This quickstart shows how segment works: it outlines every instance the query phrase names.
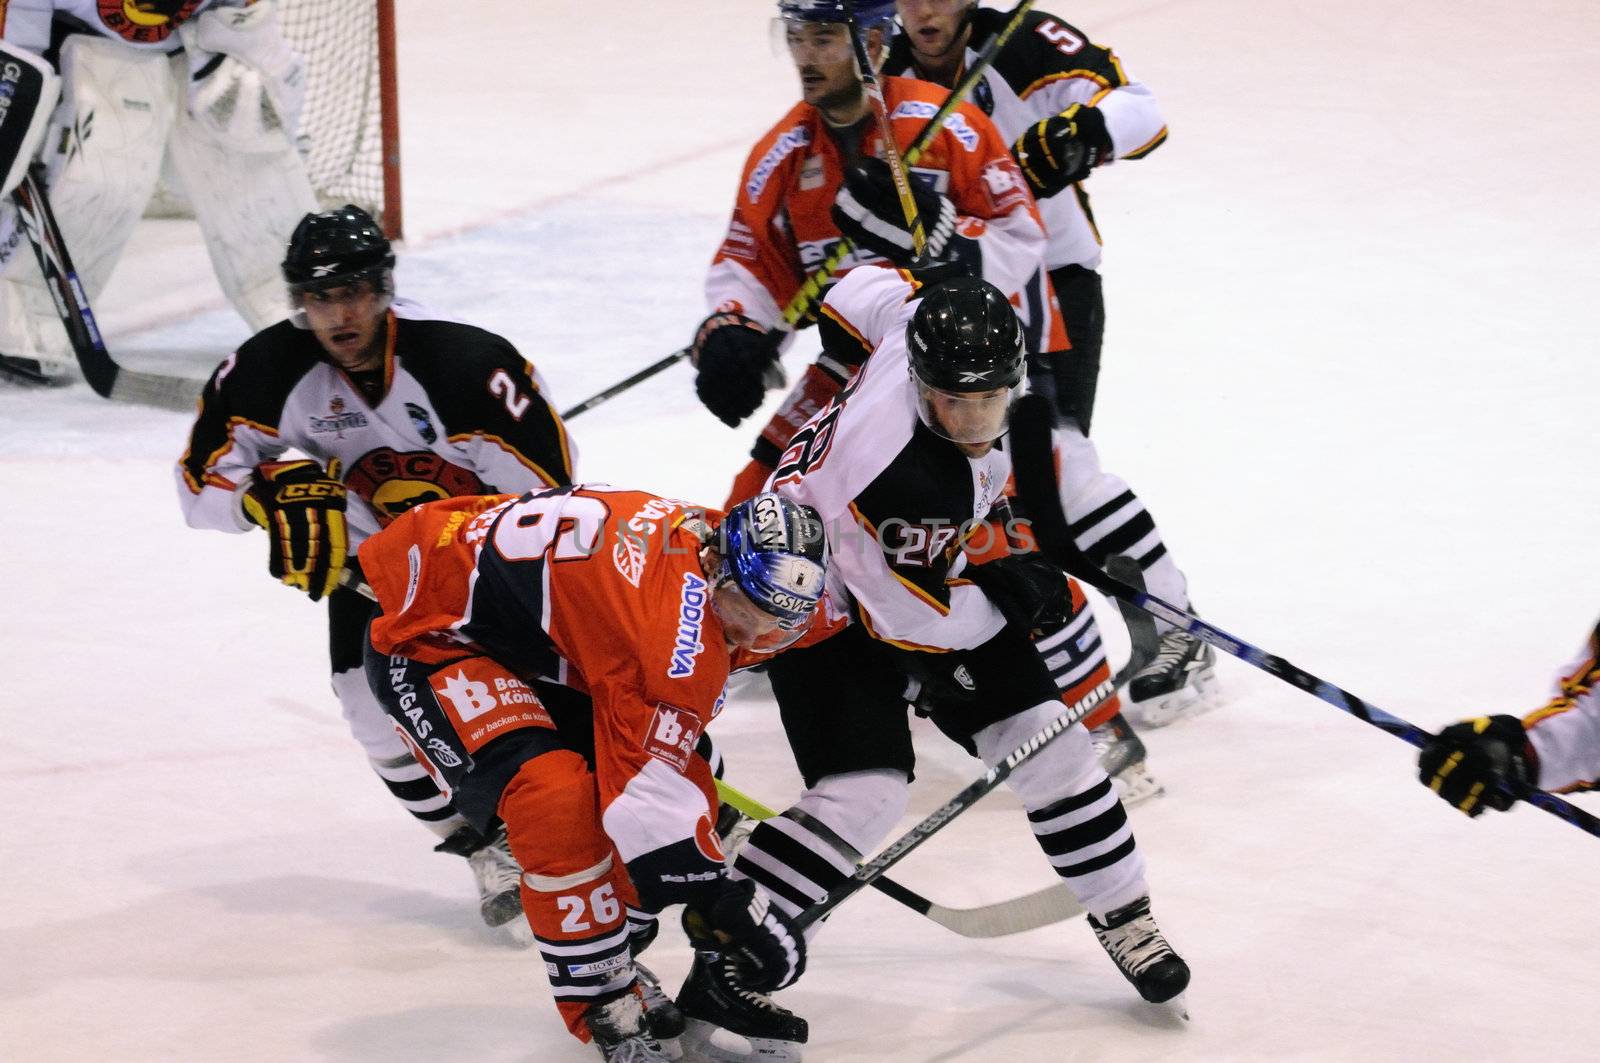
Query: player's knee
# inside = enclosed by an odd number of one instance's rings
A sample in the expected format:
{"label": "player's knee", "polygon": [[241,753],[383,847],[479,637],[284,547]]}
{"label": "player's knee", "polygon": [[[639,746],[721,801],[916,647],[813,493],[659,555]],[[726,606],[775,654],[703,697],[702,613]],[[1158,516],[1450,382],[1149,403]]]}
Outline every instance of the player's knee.
{"label": "player's knee", "polygon": [[377,699],[368,683],[365,671],[358,667],[351,670],[333,673],[331,684],[352,735],[361,745],[371,760],[386,761],[409,755],[409,749],[400,738],[383,706]]}
{"label": "player's knee", "polygon": [[602,828],[593,776],[582,756],[569,750],[555,750],[538,755],[524,763],[502,793],[497,812],[506,826],[511,851],[525,872],[524,883],[541,892],[559,892],[576,875],[582,882],[605,875],[612,847]]}
{"label": "player's knee", "polygon": [[860,853],[870,853],[904,815],[908,799],[908,779],[903,772],[893,769],[874,769],[826,776],[808,789],[796,803],[795,807],[825,825]]}

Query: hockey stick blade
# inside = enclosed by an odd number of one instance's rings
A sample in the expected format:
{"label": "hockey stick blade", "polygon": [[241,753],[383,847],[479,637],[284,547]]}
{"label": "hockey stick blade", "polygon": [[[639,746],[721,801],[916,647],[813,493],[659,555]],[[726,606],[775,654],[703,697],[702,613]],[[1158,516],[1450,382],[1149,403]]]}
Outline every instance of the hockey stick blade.
{"label": "hockey stick blade", "polygon": [[883,876],[886,871],[990,792],[1013,772],[1115,693],[1115,688],[1109,679],[1101,683],[1034,735],[873,858],[861,864],[853,875],[828,892],[824,899],[798,915],[793,921],[796,929],[803,929],[825,917],[851,896]]}
{"label": "hockey stick blade", "polygon": [[[1053,450],[1049,439],[1050,423],[1034,401],[1040,396],[1026,396],[1015,405],[1011,421],[1012,458],[1017,490],[1041,548],[1071,575],[1107,596],[1142,610],[1364,722],[1421,749],[1433,735],[1274,654],[1268,652],[1150,594],[1138,591],[1098,570],[1072,543],[1056,489]],[[1530,787],[1519,787],[1510,794],[1592,835],[1600,836],[1600,818],[1550,793]]]}
{"label": "hockey stick blade", "polygon": [[1005,901],[969,908],[952,908],[930,901],[898,884],[895,880],[884,877],[873,882],[874,888],[959,935],[970,938],[990,938],[1007,936],[1059,923],[1083,914],[1085,910],[1063,881],[1034,892]]}
{"label": "hockey stick blade", "polygon": [[12,193],[20,219],[86,382],[96,394],[108,399],[175,410],[192,410],[204,384],[197,380],[124,370],[110,355],[37,173],[31,169]]}
{"label": "hockey stick blade", "polygon": [[[961,936],[979,938],[1007,936],[1067,920],[1085,912],[1063,882],[1021,897],[971,908],[956,908],[939,904],[885,876],[871,883],[878,891]],[[721,800],[757,821],[773,818],[778,812],[718,778],[716,785]]]}

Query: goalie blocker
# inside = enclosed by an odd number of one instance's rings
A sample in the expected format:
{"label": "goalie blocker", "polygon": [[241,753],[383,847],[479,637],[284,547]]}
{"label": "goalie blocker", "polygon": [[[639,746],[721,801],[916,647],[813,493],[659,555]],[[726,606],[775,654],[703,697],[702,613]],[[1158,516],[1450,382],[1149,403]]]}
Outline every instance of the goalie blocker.
{"label": "goalie blocker", "polygon": [[0,172],[5,173],[0,192],[9,195],[21,181],[44,135],[59,93],[59,80],[48,64],[40,57],[0,40]]}

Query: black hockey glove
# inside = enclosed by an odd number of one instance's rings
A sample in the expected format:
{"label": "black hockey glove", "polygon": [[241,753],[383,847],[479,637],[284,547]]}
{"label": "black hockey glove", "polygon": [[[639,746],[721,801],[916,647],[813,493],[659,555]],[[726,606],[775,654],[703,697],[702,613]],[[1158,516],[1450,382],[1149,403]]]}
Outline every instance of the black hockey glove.
{"label": "black hockey glove", "polygon": [[[834,221],[840,232],[861,248],[884,257],[897,266],[909,266],[915,257],[910,227],[906,220],[888,162],[875,157],[868,157],[848,168],[831,212]],[[923,187],[913,180],[911,190],[926,237],[925,256],[934,260],[944,257],[955,234],[956,209],[948,197]]]}
{"label": "black hockey glove", "polygon": [[1486,807],[1506,812],[1515,800],[1514,794],[1534,785],[1538,772],[1537,759],[1520,720],[1507,714],[1469,719],[1446,727],[1426,744],[1418,756],[1419,780],[1449,803],[1472,818],[1481,814]]}
{"label": "black hockey glove", "polygon": [[1102,113],[1095,107],[1075,103],[1061,113],[1042,120],[1029,127],[1013,144],[1012,153],[1036,197],[1046,198],[1087,177],[1092,168],[1111,158],[1112,146]]}
{"label": "black hockey glove", "polygon": [[686,907],[683,917],[684,931],[696,950],[717,954],[728,978],[739,986],[764,993],[783,988],[797,980],[805,969],[806,941],[785,915],[772,905],[766,892],[750,880],[722,879],[718,897],[705,907]]}
{"label": "black hockey glove", "polygon": [[693,345],[693,360],[697,367],[696,393],[708,410],[730,427],[735,427],[759,407],[766,390],[766,374],[777,357],[777,347],[758,323],[734,311],[711,314],[699,325]]}
{"label": "black hockey glove", "polygon": [[1008,624],[1025,632],[1066,622],[1072,613],[1068,578],[1061,568],[1037,552],[1013,553],[979,565],[969,565],[962,574],[980,588],[1006,618]]}
{"label": "black hockey glove", "polygon": [[348,554],[345,518],[346,488],[338,479],[338,461],[333,462],[326,472],[315,460],[299,460],[258,464],[252,482],[241,499],[246,518],[269,531],[269,572],[276,578],[307,593],[314,602],[333,591]]}

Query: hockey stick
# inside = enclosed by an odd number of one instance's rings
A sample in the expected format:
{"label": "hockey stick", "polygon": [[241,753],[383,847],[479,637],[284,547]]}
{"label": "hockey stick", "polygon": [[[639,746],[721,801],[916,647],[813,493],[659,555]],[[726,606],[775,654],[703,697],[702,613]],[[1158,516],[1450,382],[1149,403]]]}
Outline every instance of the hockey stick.
{"label": "hockey stick", "polygon": [[685,347],[658,361],[564,411],[560,415],[563,420],[570,419],[606,401],[669,368],[679,361],[689,357],[692,352],[692,347]]}
{"label": "hockey stick", "polygon": [[803,929],[825,917],[852,895],[883,877],[887,870],[991,791],[1015,770],[1115,693],[1115,686],[1105,680],[1034,735],[873,858],[860,865],[852,876],[828,892],[824,899],[797,916],[793,922],[797,929]]}
{"label": "hockey stick", "polygon": [[[905,166],[913,165],[932,141],[945,121],[969,95],[1018,27],[1035,0],[1021,0],[1012,11],[1005,26],[979,51],[961,82],[950,93],[902,157]],[[809,276],[784,308],[782,320],[766,333],[774,355],[784,339],[794,331],[797,324],[822,297],[822,291],[855,248],[848,238],[842,237],[814,274]],[[586,411],[666,369],[690,355],[691,349],[686,347],[581,402],[562,414],[564,419]],[[894,146],[893,138],[886,138],[886,145]]]}
{"label": "hockey stick", "polygon": [[902,158],[895,140],[881,85],[867,48],[856,13],[854,0],[844,0],[850,38],[865,92],[883,143],[884,157],[889,166],[897,197],[911,236],[914,255],[920,257],[924,254],[927,242],[926,233],[911,190],[905,162]]}
{"label": "hockey stick", "polygon": [[[965,77],[951,92],[903,155],[904,164],[908,167],[915,164],[942,127],[945,121],[970,94],[1000,51],[1020,25],[1035,0],[1021,0],[1011,12],[1005,25],[976,55]],[[804,283],[785,308],[782,322],[772,330],[786,335],[822,296],[822,288],[829,283],[844,261],[854,249],[854,244],[847,238],[842,238],[817,270]]]}
{"label": "hockey stick", "polygon": [[13,193],[19,215],[82,372],[92,391],[104,398],[173,410],[192,411],[203,387],[203,381],[127,370],[118,365],[108,352],[86,294],[73,265],[50,204],[37,175],[37,168],[30,169]]}
{"label": "hockey stick", "polygon": [[[1014,409],[1011,421],[1011,448],[1018,493],[1027,509],[1040,548],[1070,574],[1112,598],[1134,606],[1267,673],[1330,704],[1336,708],[1421,749],[1433,735],[1308,672],[1277,655],[1271,654],[1147,593],[1138,591],[1100,571],[1078,550],[1071,537],[1056,488],[1050,429],[1054,419],[1048,401],[1039,396],[1024,396]],[[1591,834],[1600,836],[1600,819],[1554,795],[1529,786],[1515,787],[1509,793]]]}
{"label": "hockey stick", "polygon": [[[1053,924],[1083,914],[1084,910],[1064,882],[1009,900],[972,908],[953,908],[933,902],[884,875],[873,881],[872,886],[892,899],[960,935],[972,938],[988,938],[1010,935]],[[723,801],[753,819],[766,820],[779,815],[776,811],[719,779],[716,783],[718,793]]]}
{"label": "hockey stick", "polygon": [[[965,909],[948,907],[929,900],[888,878],[882,877],[871,882],[873,886],[889,897],[962,936],[980,938],[1005,936],[1057,923],[1081,914],[1085,911],[1063,882],[1005,902]],[[757,821],[777,816],[775,811],[718,779],[716,785],[719,798]],[[349,567],[340,572],[338,584],[375,601],[375,595],[370,586]]]}

